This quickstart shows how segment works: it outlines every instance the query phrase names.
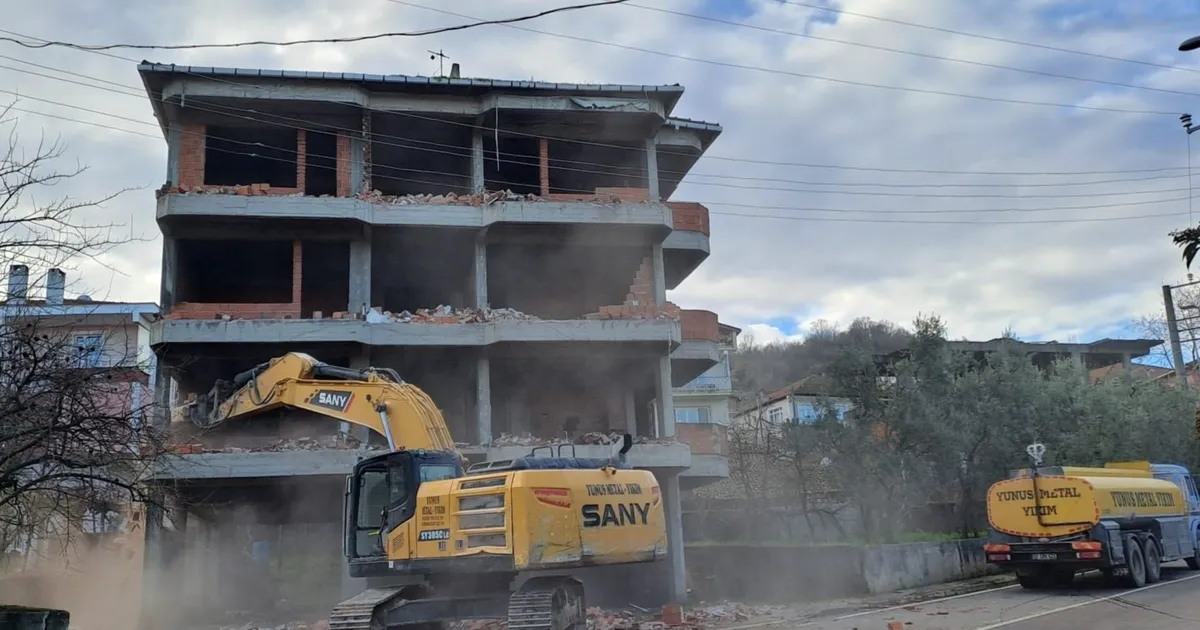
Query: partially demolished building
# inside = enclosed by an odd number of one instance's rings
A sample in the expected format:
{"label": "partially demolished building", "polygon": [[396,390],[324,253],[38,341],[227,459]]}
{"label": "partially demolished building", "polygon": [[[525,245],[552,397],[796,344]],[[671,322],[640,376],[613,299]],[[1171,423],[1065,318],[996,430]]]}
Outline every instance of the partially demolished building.
{"label": "partially demolished building", "polygon": [[[437,400],[462,451],[475,460],[523,455],[536,443],[571,442],[580,456],[608,456],[613,436],[628,431],[638,437],[629,461],[660,477],[670,526],[671,562],[644,584],[668,584],[667,598],[685,593],[679,492],[728,476],[723,454],[677,442],[671,392],[720,360],[718,318],[711,312],[678,309],[665,295],[709,256],[709,211],[700,204],[667,201],[685,174],[721,132],[720,126],[670,116],[685,88],[677,85],[583,85],[480,79],[233,69],[142,63],[139,70],[168,145],[167,181],[157,194],[157,217],[163,236],[161,318],[150,331],[158,362],[157,399],[178,411],[216,382],[288,351],[304,351],[331,364],[390,367]],[[173,487],[174,508],[148,514],[146,606],[165,601],[164,592],[189,592],[188,604],[210,610],[251,610],[261,606],[325,608],[365,587],[346,576],[339,539],[343,479],[362,448],[380,448],[373,439],[333,421],[291,413],[200,431],[175,417],[180,456],[159,476]],[[627,587],[644,582],[622,576]]]}

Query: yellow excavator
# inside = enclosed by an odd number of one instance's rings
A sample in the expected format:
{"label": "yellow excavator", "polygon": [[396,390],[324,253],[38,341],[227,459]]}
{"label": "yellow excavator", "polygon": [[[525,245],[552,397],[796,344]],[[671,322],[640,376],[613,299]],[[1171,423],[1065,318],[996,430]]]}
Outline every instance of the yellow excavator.
{"label": "yellow excavator", "polygon": [[[343,547],[352,577],[367,578],[368,589],[334,607],[329,630],[387,630],[404,627],[432,630],[457,620],[507,618],[509,630],[583,630],[587,627],[584,584],[567,572],[589,566],[653,562],[666,559],[667,539],[660,488],[652,472],[631,469],[624,457],[633,444],[628,433],[618,453],[609,458],[580,458],[541,446],[524,457],[465,466],[436,404],[423,390],[402,380],[394,370],[378,368],[352,369],[327,364],[293,351],[219,383],[188,412],[192,421],[203,428],[283,408],[306,410],[373,430],[387,439],[388,452],[359,460],[347,479],[343,509]],[[520,572],[538,571],[514,589]]]}

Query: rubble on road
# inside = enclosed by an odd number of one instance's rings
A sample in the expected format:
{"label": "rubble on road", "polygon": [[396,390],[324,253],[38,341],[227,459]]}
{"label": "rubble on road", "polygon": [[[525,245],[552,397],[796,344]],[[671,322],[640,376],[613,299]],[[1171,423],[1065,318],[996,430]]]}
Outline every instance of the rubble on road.
{"label": "rubble on road", "polygon": [[[572,445],[616,445],[622,442],[624,433],[617,431],[608,432],[588,432],[573,438],[564,436],[552,437],[538,437],[528,433],[517,435],[503,433],[484,446],[500,447],[507,446],[533,446]],[[678,442],[673,438],[652,438],[645,436],[637,436],[633,438],[635,444],[668,444]]]}
{"label": "rubble on road", "polygon": [[698,626],[713,626],[721,623],[759,619],[766,617],[784,619],[786,611],[783,606],[769,605],[750,605],[733,602],[728,602],[720,604],[693,608],[685,612],[684,619],[686,624]]}
{"label": "rubble on road", "polygon": [[510,308],[495,308],[487,307],[479,309],[469,307],[456,309],[447,305],[440,305],[433,309],[419,309],[415,312],[403,311],[395,313],[376,306],[369,309],[366,315],[366,323],[414,323],[457,324],[484,323],[502,321],[541,321],[538,317]]}

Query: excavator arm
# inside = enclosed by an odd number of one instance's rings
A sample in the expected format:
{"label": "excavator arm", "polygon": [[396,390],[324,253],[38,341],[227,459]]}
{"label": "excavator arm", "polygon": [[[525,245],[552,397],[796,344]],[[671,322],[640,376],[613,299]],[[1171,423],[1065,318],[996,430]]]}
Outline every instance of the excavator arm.
{"label": "excavator arm", "polygon": [[345,422],[368,428],[385,437],[392,451],[421,449],[443,451],[456,450],[443,417],[433,400],[418,387],[404,382],[394,370],[376,368],[354,369],[325,364],[304,353],[292,352],[239,374],[231,381],[222,381],[190,411],[189,416],[195,424],[207,428],[229,420],[241,419],[285,407],[306,410]]}

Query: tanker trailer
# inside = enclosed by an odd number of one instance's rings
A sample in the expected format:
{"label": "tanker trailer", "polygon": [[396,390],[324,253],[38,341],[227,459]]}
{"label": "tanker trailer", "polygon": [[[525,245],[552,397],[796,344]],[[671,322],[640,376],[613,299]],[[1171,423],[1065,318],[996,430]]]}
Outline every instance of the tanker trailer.
{"label": "tanker trailer", "polygon": [[1200,569],[1200,546],[1197,542],[1197,499],[1190,473],[1183,467],[1135,462],[1111,463],[1102,468],[1074,467],[1041,467],[1041,456],[1045,447],[1036,444],[1027,449],[1035,459],[1034,467],[1013,472],[1012,478],[992,484],[987,493],[989,541],[985,546],[986,561],[1014,571],[1024,589],[1069,585],[1078,572],[1096,569],[1132,588],[1159,581],[1162,563],[1185,559],[1191,569]]}

